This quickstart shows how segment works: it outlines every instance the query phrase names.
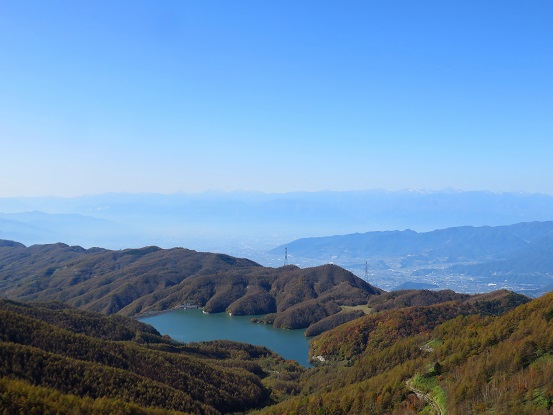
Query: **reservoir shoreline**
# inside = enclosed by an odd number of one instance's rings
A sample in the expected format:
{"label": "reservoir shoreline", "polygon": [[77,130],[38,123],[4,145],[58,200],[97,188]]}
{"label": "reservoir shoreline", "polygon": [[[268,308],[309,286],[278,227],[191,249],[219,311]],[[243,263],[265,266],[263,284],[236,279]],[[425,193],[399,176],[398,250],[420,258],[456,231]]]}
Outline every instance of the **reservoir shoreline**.
{"label": "reservoir shoreline", "polygon": [[291,330],[275,328],[271,325],[254,323],[250,320],[259,316],[230,316],[226,313],[203,313],[201,309],[186,309],[178,308],[134,316],[137,320],[151,325],[162,334],[167,334],[175,340],[186,343],[216,340],[228,340],[264,346],[279,354],[286,359],[294,360],[306,367],[313,366],[308,362],[309,342],[304,335],[305,330]]}

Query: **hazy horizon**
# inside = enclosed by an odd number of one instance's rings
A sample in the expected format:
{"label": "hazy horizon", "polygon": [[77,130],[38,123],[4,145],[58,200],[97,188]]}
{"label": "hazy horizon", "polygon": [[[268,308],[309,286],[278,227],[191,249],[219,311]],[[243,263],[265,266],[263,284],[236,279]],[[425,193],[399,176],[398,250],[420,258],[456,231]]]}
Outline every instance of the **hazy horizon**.
{"label": "hazy horizon", "polygon": [[533,221],[549,221],[553,219],[553,196],[539,193],[497,193],[486,191],[460,191],[449,189],[442,191],[417,190],[391,191],[374,189],[365,191],[338,191],[277,193],[255,192],[215,192],[162,194],[158,193],[108,193],[75,197],[0,197],[0,237],[29,243],[62,241],[87,246],[124,247],[156,244],[166,247],[179,245],[202,249],[218,249],[248,245],[262,248],[299,238],[363,232],[411,229],[420,232],[456,226],[494,226]]}
{"label": "hazy horizon", "polygon": [[176,196],[180,195],[187,196],[226,195],[238,195],[243,194],[275,196],[281,196],[299,194],[338,193],[417,193],[421,194],[442,193],[488,193],[500,195],[505,194],[536,195],[553,196],[553,193],[525,191],[520,190],[508,191],[496,191],[482,188],[468,189],[464,189],[447,187],[434,189],[428,188],[400,188],[396,189],[374,188],[342,189],[336,190],[332,189],[310,190],[272,191],[268,191],[260,189],[233,189],[229,190],[219,189],[208,189],[193,191],[178,190],[167,192],[143,191],[114,191],[94,193],[78,193],[70,195],[54,194],[44,194],[38,195],[28,194],[0,196],[0,199],[20,199],[47,198],[72,199],[113,195],[128,195],[145,196],[149,195],[166,196]]}

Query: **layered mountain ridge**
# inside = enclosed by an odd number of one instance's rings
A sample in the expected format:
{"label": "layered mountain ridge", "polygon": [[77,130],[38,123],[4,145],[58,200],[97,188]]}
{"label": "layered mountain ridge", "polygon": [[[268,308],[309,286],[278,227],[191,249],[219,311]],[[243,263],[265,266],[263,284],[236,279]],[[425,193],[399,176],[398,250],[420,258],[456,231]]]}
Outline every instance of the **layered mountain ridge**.
{"label": "layered mountain ridge", "polygon": [[109,314],[135,315],[175,308],[185,302],[190,302],[203,308],[204,312],[226,312],[236,315],[272,314],[271,324],[285,328],[304,328],[326,317],[341,311],[341,307],[365,304],[371,295],[379,295],[381,291],[342,268],[332,265],[303,269],[293,266],[274,268],[263,267],[252,261],[221,254],[204,253],[178,248],[166,250],[156,247],[115,251],[98,248],[84,249],[80,247],[60,244],[26,246],[10,241],[1,241],[0,246],[0,296],[21,301],[62,301],[79,308]]}
{"label": "layered mountain ridge", "polygon": [[480,292],[488,286],[494,289],[503,287],[535,296],[545,293],[553,282],[553,221],[543,222],[525,222],[507,226],[459,227],[442,229],[419,233],[411,230],[397,231],[373,232],[299,239],[273,249],[273,255],[286,249],[293,258],[308,258],[323,261],[333,261],[348,269],[361,270],[366,262],[375,284],[387,288],[386,279],[396,281],[395,287],[407,282],[411,284],[432,284],[440,288],[451,288],[468,292]]}

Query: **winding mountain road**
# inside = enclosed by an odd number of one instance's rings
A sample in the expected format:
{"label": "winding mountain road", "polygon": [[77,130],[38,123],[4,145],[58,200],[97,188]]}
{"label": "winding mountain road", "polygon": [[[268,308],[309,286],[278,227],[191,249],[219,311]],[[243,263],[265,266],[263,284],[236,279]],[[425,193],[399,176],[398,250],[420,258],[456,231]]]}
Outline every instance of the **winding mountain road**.
{"label": "winding mountain road", "polygon": [[412,378],[406,381],[407,388],[416,394],[418,398],[422,399],[432,406],[436,415],[445,415],[446,413],[436,401],[431,394],[424,393],[423,391],[417,388],[412,385]]}

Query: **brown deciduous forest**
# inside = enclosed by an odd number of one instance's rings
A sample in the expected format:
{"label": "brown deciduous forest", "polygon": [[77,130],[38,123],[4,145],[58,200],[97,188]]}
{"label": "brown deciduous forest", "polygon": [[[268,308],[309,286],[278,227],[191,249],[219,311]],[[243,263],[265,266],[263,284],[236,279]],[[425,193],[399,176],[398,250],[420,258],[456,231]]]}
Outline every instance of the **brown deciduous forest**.
{"label": "brown deciduous forest", "polygon": [[148,413],[150,407],[153,413],[165,413],[161,410],[205,414],[214,414],[241,411],[278,401],[298,389],[298,377],[304,369],[295,363],[285,361],[265,348],[224,341],[183,345],[161,336],[149,326],[121,316],[115,318],[77,310],[50,303],[30,305],[1,300],[0,305],[0,376],[3,380],[0,407],[10,413],[17,408],[36,407],[35,413],[63,411],[68,399],[76,405],[96,413],[102,408],[116,408],[120,405],[130,408],[128,413]]}
{"label": "brown deciduous forest", "polygon": [[[303,375],[299,395],[277,405],[255,413],[270,414],[296,413],[307,414],[415,414],[419,413],[476,414],[553,414],[553,292],[544,296],[521,305],[504,307],[502,315],[495,301],[492,307],[474,303],[479,310],[466,310],[460,304],[450,303],[425,307],[412,307],[373,314],[340,326],[314,339],[311,353],[324,356],[327,361]],[[505,298],[505,304],[512,303],[513,298]],[[484,313],[491,308],[495,313]]]}
{"label": "brown deciduous forest", "polygon": [[344,269],[332,264],[303,269],[293,266],[277,268],[264,267],[252,261],[221,254],[205,253],[180,248],[166,249],[151,247],[115,251],[98,248],[84,249],[80,247],[56,244],[25,246],[16,242],[0,240],[0,296],[19,301],[61,301],[80,309],[109,314],[120,314],[130,316],[174,308],[185,302],[193,302],[209,313],[226,312],[236,315],[275,314],[266,321],[278,327],[291,329],[304,328],[340,311],[340,306],[366,304],[369,298],[382,292]]}

